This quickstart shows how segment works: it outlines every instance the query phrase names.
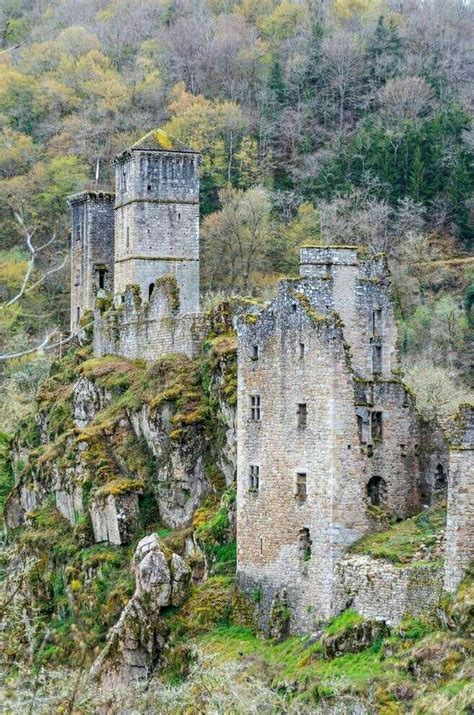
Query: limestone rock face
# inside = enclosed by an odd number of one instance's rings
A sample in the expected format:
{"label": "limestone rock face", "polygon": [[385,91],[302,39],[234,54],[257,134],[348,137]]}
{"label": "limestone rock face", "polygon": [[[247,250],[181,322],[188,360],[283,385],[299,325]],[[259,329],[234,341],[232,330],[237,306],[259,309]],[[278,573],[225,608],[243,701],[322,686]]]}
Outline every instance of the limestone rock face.
{"label": "limestone rock face", "polygon": [[325,657],[330,658],[334,658],[347,653],[353,653],[362,651],[369,647],[377,638],[385,636],[389,634],[389,630],[386,624],[382,621],[369,620],[358,623],[354,627],[340,633],[332,635],[323,635],[322,641]]}
{"label": "limestone rock face", "polygon": [[110,396],[107,392],[84,377],[80,377],[74,387],[73,398],[73,416],[76,427],[83,429],[92,421],[100,410],[103,409],[110,400]]}
{"label": "limestone rock face", "polygon": [[138,524],[139,509],[138,504],[138,494],[135,492],[118,495],[111,494],[103,498],[92,499],[89,508],[95,543],[106,542],[116,545],[121,545],[129,543]]}
{"label": "limestone rock face", "polygon": [[166,628],[159,614],[162,608],[170,605],[177,606],[181,604],[186,596],[191,576],[190,570],[181,557],[174,553],[170,556],[165,555],[157,534],[151,534],[141,540],[137,546],[132,565],[136,581],[135,593],[124,609],[119,619],[109,634],[106,645],[92,666],[91,677],[106,691],[118,686],[126,686],[135,681],[146,680],[160,662],[166,641]]}
{"label": "limestone rock face", "polygon": [[203,460],[203,441],[198,433],[190,435],[183,441],[176,442],[168,437],[173,428],[171,420],[173,413],[170,405],[164,403],[158,411],[151,411],[148,405],[144,405],[140,411],[129,415],[134,431],[138,438],[144,439],[156,460],[157,467],[156,478],[156,493],[160,516],[163,524],[171,528],[179,528],[189,523],[207,488]]}

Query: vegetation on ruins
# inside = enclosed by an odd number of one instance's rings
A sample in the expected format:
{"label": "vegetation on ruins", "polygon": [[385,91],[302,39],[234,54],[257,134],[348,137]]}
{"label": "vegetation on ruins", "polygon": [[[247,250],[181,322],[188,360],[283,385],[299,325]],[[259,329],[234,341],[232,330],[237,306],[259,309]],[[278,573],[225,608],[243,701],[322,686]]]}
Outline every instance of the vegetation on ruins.
{"label": "vegetation on ruins", "polygon": [[[70,713],[117,712],[135,702],[137,712],[290,712],[470,713],[473,700],[473,575],[470,570],[455,595],[446,597],[426,617],[409,616],[391,628],[363,618],[352,606],[308,636],[263,638],[253,618],[263,594],[258,589],[248,599],[236,587],[235,486],[227,481],[222,456],[237,395],[237,342],[231,319],[237,312],[249,326],[257,322],[256,308],[273,297],[278,278],[297,275],[300,245],[355,245],[366,255],[386,254],[391,271],[404,378],[426,420],[436,417],[443,425],[470,393],[474,313],[473,204],[472,77],[469,40],[473,26],[473,4],[451,0],[143,0],[0,0],[0,527],[0,697],[7,712]],[[185,144],[201,152],[201,281],[208,332],[198,359],[170,353],[151,363],[114,356],[94,358],[89,344],[94,315],[83,315],[86,336],[68,343],[69,219],[66,196],[95,183],[110,191],[113,156],[152,129],[155,143],[164,150]],[[109,700],[87,682],[87,672],[135,589],[130,565],[138,541],[156,531],[166,554],[186,555],[191,538],[196,550],[186,556],[194,578],[183,606],[165,606],[160,617],[167,636],[166,656],[149,683],[116,690]],[[446,508],[441,502],[405,521],[394,521],[377,506],[369,507],[379,530],[352,545],[351,552],[397,569],[442,569]],[[202,456],[206,492],[187,527],[165,525],[159,509],[159,458],[133,429],[131,419],[143,410],[166,425],[167,450]],[[20,527],[8,530],[3,513],[17,478],[28,493],[77,468],[80,454],[82,512],[69,521],[59,511],[51,494],[29,511]],[[94,499],[118,498],[138,494],[138,518],[129,544],[94,543],[89,506]],[[105,398],[84,428],[74,421],[74,386],[83,378]],[[157,281],[177,313],[180,306],[176,279],[166,276]],[[294,294],[314,323],[322,320],[301,293]],[[275,620],[288,621],[288,609],[281,603]],[[98,298],[103,312],[111,306],[110,296]]]}

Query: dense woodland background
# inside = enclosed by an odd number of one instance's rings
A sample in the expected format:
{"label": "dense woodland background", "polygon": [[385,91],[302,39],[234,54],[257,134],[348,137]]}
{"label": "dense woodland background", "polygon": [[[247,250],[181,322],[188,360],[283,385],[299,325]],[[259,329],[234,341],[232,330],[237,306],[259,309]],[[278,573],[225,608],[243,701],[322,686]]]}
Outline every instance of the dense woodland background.
{"label": "dense woodland background", "polygon": [[[473,133],[471,129],[473,6],[460,0],[299,0],[0,0],[0,337],[3,355],[25,350],[40,343],[54,331],[68,331],[68,213],[65,197],[92,180],[99,161],[101,183],[111,183],[111,158],[154,126],[202,152],[202,284],[205,307],[224,294],[242,293],[271,298],[278,276],[297,272],[297,247],[304,242],[360,244],[372,253],[386,251],[392,267],[402,355],[408,381],[417,388],[424,411],[445,416],[467,395],[474,319],[474,260],[468,255],[472,245]],[[47,353],[1,362],[0,417],[6,429],[29,408],[34,391],[50,366]],[[21,285],[30,266],[29,281]]]}

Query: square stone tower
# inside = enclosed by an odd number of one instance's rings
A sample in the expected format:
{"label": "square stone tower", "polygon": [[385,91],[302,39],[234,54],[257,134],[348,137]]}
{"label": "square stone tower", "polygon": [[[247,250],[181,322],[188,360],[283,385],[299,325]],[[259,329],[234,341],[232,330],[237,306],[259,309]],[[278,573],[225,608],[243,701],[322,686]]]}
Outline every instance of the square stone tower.
{"label": "square stone tower", "polygon": [[71,214],[72,229],[71,238],[71,290],[70,297],[71,303],[70,326],[71,332],[76,332],[84,312],[93,310],[95,298],[99,290],[112,291],[114,270],[114,193],[96,190],[85,190],[68,198]]}
{"label": "square stone tower", "polygon": [[153,130],[128,149],[116,157],[115,248],[115,262],[114,293],[123,293],[128,285],[136,285],[140,288],[142,300],[148,301],[154,290],[157,278],[167,275],[175,276],[179,290],[180,313],[196,313],[199,309],[199,153],[183,146],[174,144],[159,130]]}

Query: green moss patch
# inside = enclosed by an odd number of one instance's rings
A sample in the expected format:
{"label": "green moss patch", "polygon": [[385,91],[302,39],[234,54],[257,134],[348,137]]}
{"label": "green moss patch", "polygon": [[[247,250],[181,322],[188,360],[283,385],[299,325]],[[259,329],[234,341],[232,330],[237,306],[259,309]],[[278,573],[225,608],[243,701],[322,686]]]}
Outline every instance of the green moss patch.
{"label": "green moss patch", "polygon": [[423,561],[430,561],[430,555],[436,555],[436,548],[445,528],[446,518],[446,509],[441,507],[424,511],[416,516],[393,525],[388,530],[365,537],[355,543],[351,548],[352,553],[367,555],[373,558],[384,558],[395,564],[406,564],[420,559],[420,550],[423,552]]}

